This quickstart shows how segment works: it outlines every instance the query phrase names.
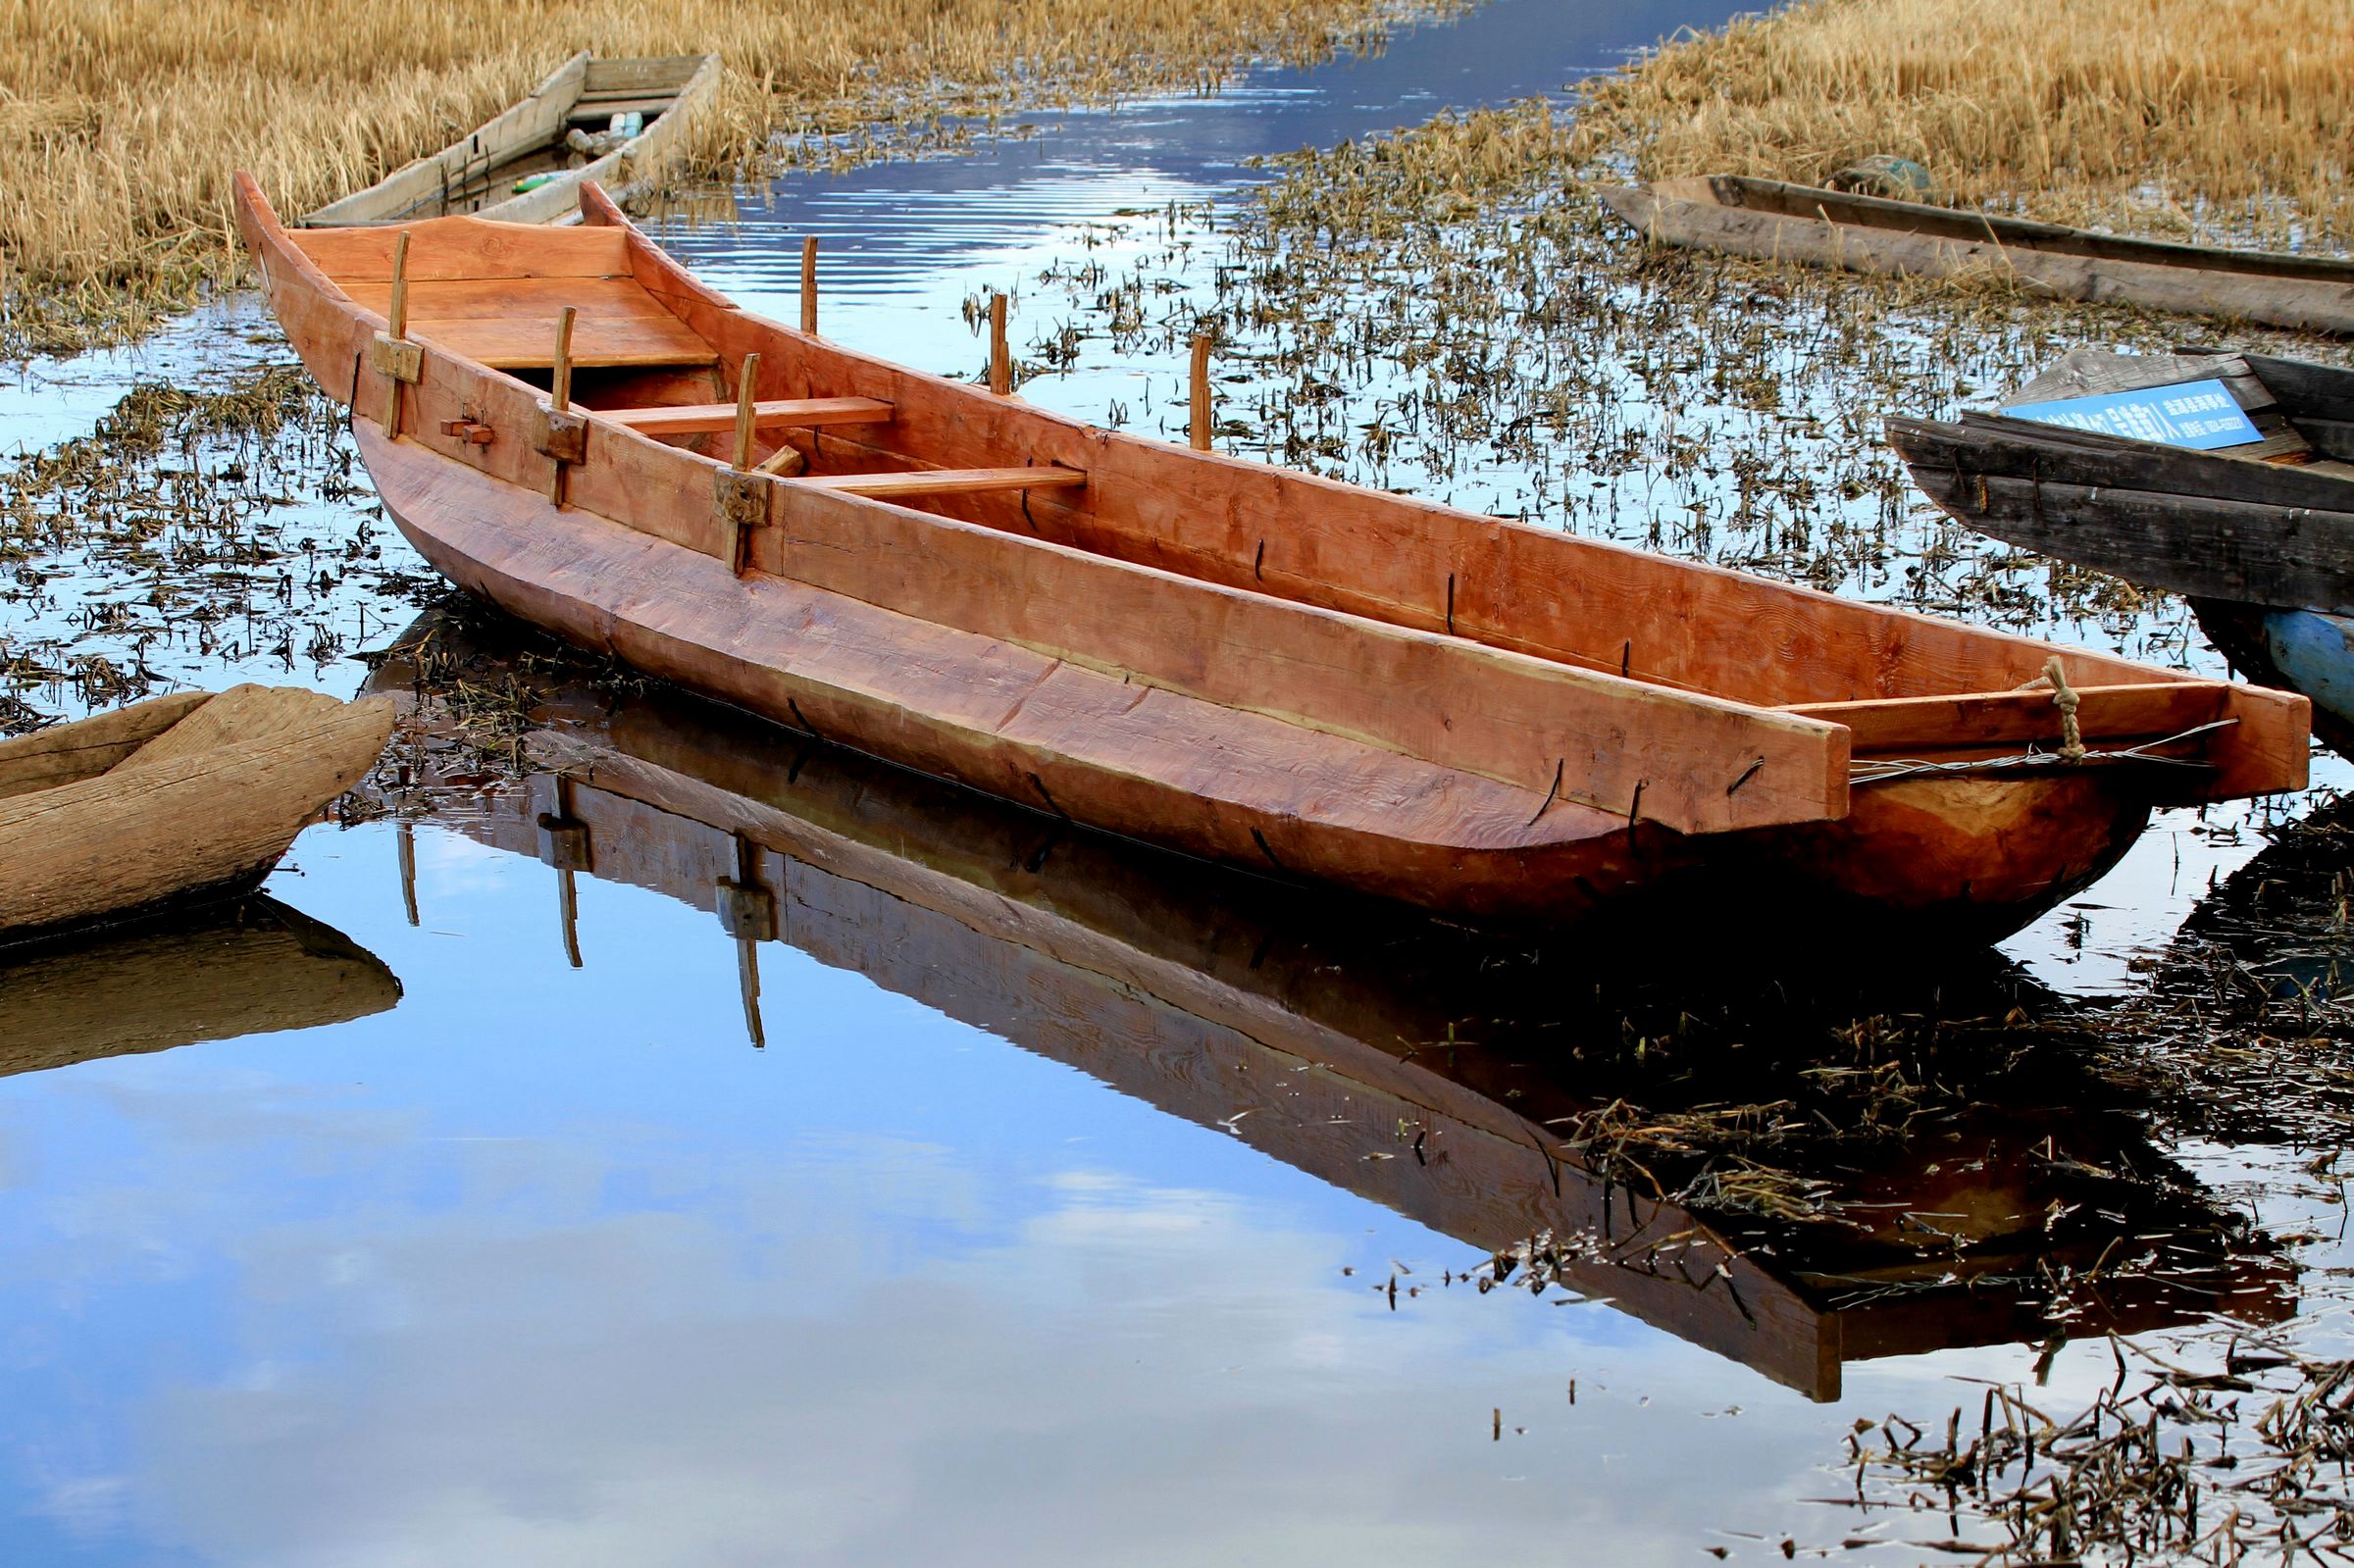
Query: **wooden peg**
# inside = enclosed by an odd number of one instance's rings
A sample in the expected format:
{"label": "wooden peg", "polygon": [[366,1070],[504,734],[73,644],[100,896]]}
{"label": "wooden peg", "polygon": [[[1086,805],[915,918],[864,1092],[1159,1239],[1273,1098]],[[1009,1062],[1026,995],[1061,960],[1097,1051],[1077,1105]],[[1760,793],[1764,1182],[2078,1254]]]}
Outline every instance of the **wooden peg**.
{"label": "wooden peg", "polygon": [[1197,334],[1192,341],[1191,370],[1191,406],[1189,430],[1191,446],[1197,451],[1209,451],[1212,444],[1212,408],[1208,374],[1212,340],[1208,334]]}
{"label": "wooden peg", "polygon": [[388,312],[388,335],[401,341],[407,339],[408,300],[408,282],[406,270],[411,238],[410,232],[404,228],[396,236]]}
{"label": "wooden peg", "polygon": [[714,513],[719,534],[718,555],[739,577],[748,568],[751,531],[767,523],[771,482],[768,472],[752,466],[759,354],[747,353],[741,366],[732,466],[715,474]]}
{"label": "wooden peg", "polygon": [[403,407],[402,386],[420,381],[422,369],[422,346],[407,340],[407,287],[406,267],[410,235],[405,228],[396,236],[386,332],[378,333],[370,346],[371,365],[388,380],[384,426],[388,436],[399,435]]}
{"label": "wooden peg", "polygon": [[800,298],[800,328],[803,332],[814,335],[817,331],[817,278],[816,265],[818,241],[814,236],[804,236],[801,250]]}
{"label": "wooden peg", "polygon": [[756,378],[761,355],[754,352],[745,354],[741,368],[736,416],[733,467],[740,472],[751,470],[756,411]]}
{"label": "wooden peg", "polygon": [[990,354],[989,386],[993,392],[1002,395],[1011,392],[1012,376],[1006,329],[1007,314],[1007,299],[1000,293],[993,295],[990,308]]}
{"label": "wooden peg", "polygon": [[569,409],[572,371],[572,339],[577,314],[576,307],[565,306],[559,318],[551,380],[551,407],[559,413]]}

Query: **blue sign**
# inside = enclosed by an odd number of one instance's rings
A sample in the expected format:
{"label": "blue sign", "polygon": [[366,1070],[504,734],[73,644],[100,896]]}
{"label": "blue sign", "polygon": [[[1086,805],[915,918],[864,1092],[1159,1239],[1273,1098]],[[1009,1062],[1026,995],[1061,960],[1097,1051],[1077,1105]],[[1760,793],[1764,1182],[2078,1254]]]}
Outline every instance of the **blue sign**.
{"label": "blue sign", "polygon": [[2002,411],[2010,417],[2175,446],[2205,450],[2255,442],[2263,438],[2221,379],[2209,379],[2110,394],[2010,406]]}

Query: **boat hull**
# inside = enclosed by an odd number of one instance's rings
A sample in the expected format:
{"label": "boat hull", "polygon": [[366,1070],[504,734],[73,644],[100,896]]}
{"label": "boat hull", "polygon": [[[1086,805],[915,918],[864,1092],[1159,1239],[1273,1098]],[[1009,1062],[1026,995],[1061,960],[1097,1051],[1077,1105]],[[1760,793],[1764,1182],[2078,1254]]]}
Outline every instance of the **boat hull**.
{"label": "boat hull", "polygon": [[[2305,271],[2304,258],[2255,256],[2182,245],[2124,241],[2102,246],[2103,237],[2048,225],[1986,218],[1936,207],[1719,177],[1603,189],[1597,195],[1613,213],[1654,242],[1866,274],[1945,278],[1976,277],[2012,283],[2038,297],[2116,304],[2331,333],[2354,333],[2354,279],[2247,271],[2249,261]],[[1815,216],[1728,202],[1722,196],[1751,186],[1812,201]],[[1830,213],[1869,222],[1831,220]],[[2073,253],[2107,248],[2114,254]]]}
{"label": "boat hull", "polygon": [[2328,613],[2194,598],[2191,604],[2203,631],[2233,665],[2252,679],[2304,694],[2313,702],[2313,733],[2341,755],[2354,759],[2354,618]]}
{"label": "boat hull", "polygon": [[[1362,786],[1305,816],[1289,793],[1255,798],[1200,775],[1165,774],[1068,735],[1049,745],[978,725],[927,697],[920,683],[841,659],[844,644],[867,640],[934,651],[937,630],[758,571],[735,578],[707,556],[531,495],[423,447],[360,427],[359,446],[394,524],[437,571],[480,598],[566,639],[829,741],[1128,836],[1279,877],[1334,885],[1459,916],[1509,922],[1582,920],[1604,909],[1638,920],[1720,926],[1758,936],[1761,917],[1831,919],[1862,934],[1899,920],[1904,940],[1930,934],[1989,941],[2017,930],[2116,864],[2150,815],[2148,783],[2129,767],[2048,768],[2025,777],[1933,771],[1855,788],[1840,819],[1697,836],[1592,813],[1484,781],[1421,784],[1478,794],[1454,821],[1494,823],[1499,809],[1521,831],[1507,844],[1407,834],[1381,794],[1418,786],[1397,776],[1408,759],[1335,746],[1328,761]],[[1235,748],[1249,742],[1223,710],[1205,742]],[[1178,745],[1191,743],[1182,716],[1163,711]]]}

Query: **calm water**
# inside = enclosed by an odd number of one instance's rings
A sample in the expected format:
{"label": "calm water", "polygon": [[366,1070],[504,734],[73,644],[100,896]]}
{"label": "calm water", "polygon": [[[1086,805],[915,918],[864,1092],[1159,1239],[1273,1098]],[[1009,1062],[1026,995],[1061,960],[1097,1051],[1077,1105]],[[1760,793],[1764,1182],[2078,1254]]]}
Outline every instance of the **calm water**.
{"label": "calm water", "polygon": [[[2039,1099],[1958,1122],[1940,1146],[1832,1147],[1818,1176],[1874,1197],[1887,1220],[1812,1237],[1761,1219],[1715,1227],[1546,1152],[1552,1130],[1631,1093],[1697,1105],[1729,1094],[1657,1071],[1625,1038],[1715,994],[1688,974],[1604,971],[1570,953],[1503,954],[1093,839],[762,732],[683,700],[561,683],[539,693],[525,749],[493,767],[447,743],[448,710],[429,700],[374,795],[393,816],[307,833],[245,924],[57,960],[43,985],[116,964],[122,1008],[25,1018],[27,973],[0,974],[3,1066],[0,1138],[0,1563],[272,1564],[942,1562],[1690,1562],[1704,1546],[1762,1561],[1804,1546],[1942,1536],[1925,1522],[1832,1512],[1855,1419],[1976,1399],[1974,1379],[2039,1380],[2060,1403],[2109,1382],[2108,1328],[2165,1338],[2220,1308],[2260,1324],[2291,1312],[2290,1264],[2249,1227],[2305,1227],[2294,1152],[2150,1141],[2131,1103],[2053,1068]],[[979,363],[962,304],[1087,248],[1115,215],[1204,201],[1257,177],[1245,160],[1543,90],[1714,11],[1503,0],[1366,60],[1251,76],[1227,94],[1062,116],[1023,140],[741,196],[736,223],[664,230],[702,275],[754,308],[793,317],[800,234],[825,240],[824,330],[935,370]],[[1994,959],[1965,954],[1906,998],[1987,1013],[2117,985],[2260,839],[2171,818],[2082,910],[2058,914]],[[38,369],[0,397],[9,439],[32,449],[86,432],[132,377],[193,378],[279,356],[266,316],[234,301],[137,352]],[[209,685],[247,676],[411,694],[433,681],[340,656],[385,645],[417,610],[415,588],[355,569],[321,600],[342,647],[280,651],[270,636],[202,653],[167,627],[153,658]],[[1735,1000],[1753,1047],[1805,1049],[1826,1015],[1772,979]],[[1554,1286],[1483,1291],[1466,1274],[1539,1230],[1577,1254]],[[1038,382],[1029,394],[1092,417],[1174,371],[1152,363]],[[270,476],[277,524],[348,541],[366,504]],[[96,555],[56,579],[18,629],[142,585]],[[2171,1262],[2102,1292],[2060,1289],[2124,1232]],[[2080,1169],[2171,1172],[2171,1199],[2124,1198]],[[516,652],[472,623],[428,623],[494,664]],[[1798,1081],[1785,1063],[1733,1075],[1761,1098]],[[1923,1223],[1973,1241],[1925,1263]],[[2298,1262],[2345,1262],[2317,1233]]]}

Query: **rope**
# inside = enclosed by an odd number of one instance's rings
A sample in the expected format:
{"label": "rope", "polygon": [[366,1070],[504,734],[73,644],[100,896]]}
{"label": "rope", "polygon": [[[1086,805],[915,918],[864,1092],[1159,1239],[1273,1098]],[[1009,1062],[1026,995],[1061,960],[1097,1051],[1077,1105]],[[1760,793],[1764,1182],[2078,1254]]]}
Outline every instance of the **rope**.
{"label": "rope", "polygon": [[2063,761],[2078,762],[2087,754],[2081,736],[2077,713],[2080,702],[2079,695],[2068,684],[2059,658],[2055,655],[2047,659],[2043,673],[2053,685],[2055,706],[2060,710],[2062,725],[2062,744],[2059,754]]}
{"label": "rope", "polygon": [[2088,754],[2082,740],[2077,714],[2081,696],[2068,683],[2058,656],[2054,655],[2046,660],[2041,674],[2014,688],[2021,692],[2047,688],[2053,689],[2055,706],[2060,710],[2062,726],[2062,744],[2058,753],[2059,761],[2079,762]]}
{"label": "rope", "polygon": [[2200,759],[2166,756],[2162,749],[2239,723],[2235,718],[2208,722],[2163,738],[2108,750],[2088,750],[2078,759],[2030,750],[2025,753],[1957,762],[1940,762],[1921,759],[1868,759],[1853,764],[1850,778],[1857,783],[1884,782],[1892,779],[1930,774],[1966,774],[1994,769],[2056,765],[2064,761],[2151,763],[2177,767],[2212,768],[2217,764]]}

